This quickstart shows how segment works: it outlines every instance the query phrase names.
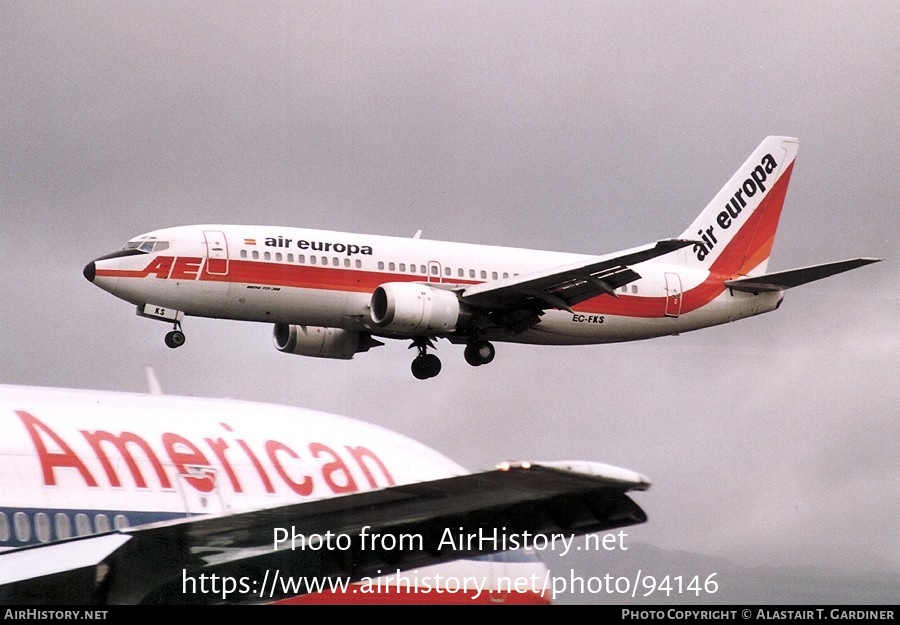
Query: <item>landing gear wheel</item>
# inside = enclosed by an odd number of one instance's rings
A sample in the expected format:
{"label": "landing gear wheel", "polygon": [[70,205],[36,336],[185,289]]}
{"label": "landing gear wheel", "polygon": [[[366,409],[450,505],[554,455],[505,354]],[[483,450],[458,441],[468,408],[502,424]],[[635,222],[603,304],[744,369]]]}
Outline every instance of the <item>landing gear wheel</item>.
{"label": "landing gear wheel", "polygon": [[490,363],[493,359],[495,355],[495,350],[492,344],[487,341],[475,341],[467,345],[464,352],[465,361],[472,366],[478,366]]}
{"label": "landing gear wheel", "polygon": [[413,361],[411,367],[412,372],[415,377],[420,380],[435,377],[440,372],[442,364],[439,358],[433,354],[423,354],[416,357]]}
{"label": "landing gear wheel", "polygon": [[184,344],[185,340],[185,336],[183,332],[179,330],[173,330],[166,334],[165,339],[165,344],[170,348],[175,348],[179,347]]}
{"label": "landing gear wheel", "polygon": [[441,361],[436,355],[427,353],[428,347],[434,347],[431,337],[416,337],[409,347],[418,349],[418,354],[411,364],[411,370],[415,378],[422,380],[437,376],[441,369]]}

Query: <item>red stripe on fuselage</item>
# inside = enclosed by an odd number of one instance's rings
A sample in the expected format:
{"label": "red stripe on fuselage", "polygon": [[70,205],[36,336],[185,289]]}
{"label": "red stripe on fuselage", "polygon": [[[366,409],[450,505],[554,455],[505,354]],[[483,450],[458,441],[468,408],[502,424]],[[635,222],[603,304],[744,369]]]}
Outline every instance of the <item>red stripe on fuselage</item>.
{"label": "red stripe on fuselage", "polygon": [[[746,274],[768,258],[771,252],[793,166],[792,162],[764,199],[710,266],[708,276],[701,284],[682,293],[681,315],[690,312],[708,304],[725,291],[724,281]],[[277,262],[233,259],[229,263],[229,271],[226,275],[209,273],[205,265],[193,279],[206,281],[313,289],[354,293],[372,293],[376,287],[387,282],[427,282],[428,276],[413,274],[397,274],[348,268],[289,264]],[[649,318],[665,316],[666,297],[631,296],[622,294],[615,298],[603,295],[585,301],[572,308],[578,312]],[[96,277],[141,278],[152,276],[156,279],[163,279],[161,256],[157,258],[143,270],[96,269]],[[178,261],[171,261],[170,266],[193,266],[189,261],[204,259],[179,257]],[[447,283],[464,286],[481,283],[473,280],[447,279]],[[182,275],[177,279],[192,279]],[[157,268],[150,272],[151,265]]]}
{"label": "red stripe on fuselage", "polygon": [[[747,274],[770,256],[793,166],[792,162],[765,198],[711,265],[706,279],[699,285],[682,293],[681,315],[696,310],[708,304],[725,291],[724,281]],[[585,312],[636,317],[660,317],[665,315],[666,297],[641,297],[621,295],[617,298],[599,297],[584,302],[574,309]]]}

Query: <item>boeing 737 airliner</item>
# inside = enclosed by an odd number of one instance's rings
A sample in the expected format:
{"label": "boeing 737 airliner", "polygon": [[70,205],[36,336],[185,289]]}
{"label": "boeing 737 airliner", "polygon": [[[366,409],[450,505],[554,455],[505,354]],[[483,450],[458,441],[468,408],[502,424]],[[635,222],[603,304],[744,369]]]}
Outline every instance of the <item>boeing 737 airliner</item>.
{"label": "boeing 737 airliner", "polygon": [[224,225],[196,225],[161,229],[133,238],[118,251],[94,260],[83,269],[86,278],[101,288],[137,306],[137,314],[173,324],[165,343],[176,348],[186,341],[180,325],[185,315],[273,323],[275,347],[282,352],[316,357],[346,359],[382,344],[377,338],[407,339],[419,350],[411,371],[420,380],[438,375],[442,362],[429,350],[438,338],[465,345],[465,360],[474,367],[491,362],[496,351],[491,341],[552,345],[579,345],[639,340],[696,330],[775,310],[789,288],[872,263],[879,259],[857,258],[772,273],[765,273],[798,148],[797,139],[770,135],[758,147],[680,237],[599,256],[328,231],[291,227]]}
{"label": "boeing 737 airliner", "polygon": [[571,537],[645,522],[646,515],[626,493],[649,488],[648,478],[632,471],[592,462],[505,463],[494,470],[472,474],[439,453],[397,433],[347,418],[293,407],[228,400],[0,385],[0,604],[271,603],[549,603],[552,589],[542,587],[547,573],[536,552],[552,537],[571,541]]}

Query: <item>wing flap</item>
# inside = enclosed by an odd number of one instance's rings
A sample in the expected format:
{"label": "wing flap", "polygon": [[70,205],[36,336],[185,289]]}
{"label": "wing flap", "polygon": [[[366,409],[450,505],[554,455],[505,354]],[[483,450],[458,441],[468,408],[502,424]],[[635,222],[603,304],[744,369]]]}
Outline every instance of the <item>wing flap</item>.
{"label": "wing flap", "polygon": [[880,259],[870,258],[856,258],[767,274],[760,276],[751,277],[725,281],[725,285],[733,290],[753,293],[785,290],[791,288],[880,261]]}
{"label": "wing flap", "polygon": [[[350,581],[504,550],[501,538],[525,533],[579,535],[645,522],[646,513],[625,494],[630,490],[647,488],[649,482],[636,474],[605,471],[601,465],[504,465],[496,470],[226,516],[195,518],[121,531],[129,539],[93,565],[0,585],[0,602],[107,604],[171,603],[254,603],[271,601],[304,593],[302,588],[267,587],[264,581],[274,572],[290,579],[340,577]],[[225,592],[190,592],[202,575],[246,581]],[[496,539],[466,545],[445,543],[448,530],[454,537],[483,533]],[[341,548],[311,548],[315,538],[329,535],[347,537]],[[275,548],[274,533],[278,527],[296,538]],[[7,553],[0,554],[0,570],[5,570]],[[363,535],[383,537],[366,545]],[[42,546],[28,551],[40,558]]]}

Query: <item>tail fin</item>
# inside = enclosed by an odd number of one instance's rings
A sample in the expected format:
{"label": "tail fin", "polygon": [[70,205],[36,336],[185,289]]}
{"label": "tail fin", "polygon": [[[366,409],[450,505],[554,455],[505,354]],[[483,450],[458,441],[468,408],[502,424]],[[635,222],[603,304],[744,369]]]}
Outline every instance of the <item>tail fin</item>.
{"label": "tail fin", "polygon": [[764,139],[757,148],[681,236],[681,238],[697,241],[691,249],[686,248],[683,254],[688,264],[700,266],[720,275],[731,276],[753,276],[765,273],[799,144],[797,138],[770,136]]}

